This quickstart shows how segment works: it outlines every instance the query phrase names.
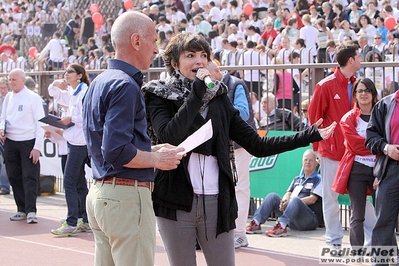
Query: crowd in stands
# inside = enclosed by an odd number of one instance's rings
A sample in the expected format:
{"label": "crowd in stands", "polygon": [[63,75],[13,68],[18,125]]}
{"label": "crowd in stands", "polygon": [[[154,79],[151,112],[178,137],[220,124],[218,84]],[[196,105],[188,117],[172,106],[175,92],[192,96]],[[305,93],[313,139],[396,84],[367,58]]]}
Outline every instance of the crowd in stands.
{"label": "crowd in stands", "polygon": [[[398,61],[399,31],[397,26],[388,30],[383,23],[388,17],[399,18],[399,13],[396,2],[387,0],[349,1],[300,0],[260,1],[215,0],[211,1],[199,0],[192,1],[168,0],[159,2],[139,1],[131,9],[141,11],[153,20],[157,30],[159,54],[154,60],[153,67],[163,67],[162,53],[171,38],[179,32],[195,32],[204,36],[211,46],[214,59],[222,66],[289,64],[335,63],[335,48],[341,43],[349,41],[356,43],[359,47],[362,60],[367,62]],[[27,71],[62,70],[72,63],[82,64],[87,70],[102,70],[107,68],[108,60],[115,56],[110,34],[115,17],[107,17],[99,28],[94,24],[90,10],[73,11],[73,1],[19,1],[5,0],[0,3],[0,72],[7,73],[17,67]],[[286,102],[284,106],[296,112],[300,109],[298,95],[305,90],[310,72],[306,69],[289,69],[281,73],[266,71],[234,71],[230,73],[245,80],[250,90],[260,94],[264,91],[278,91],[279,86],[295,92],[285,96],[283,101],[279,95],[280,104]],[[20,45],[22,37],[43,34],[43,24],[58,23],[63,12],[71,16],[63,31],[51,32],[52,38],[42,50],[25,56]],[[396,89],[397,84],[394,80],[395,75],[392,68],[369,68],[359,70],[358,77],[366,75],[375,82],[380,97],[387,94],[391,89],[391,82]],[[122,4],[121,10],[117,16],[126,11]],[[294,81],[286,82],[282,80],[283,75],[285,80],[294,79]],[[245,5],[251,5],[250,13]],[[333,73],[327,70],[326,74]]]}

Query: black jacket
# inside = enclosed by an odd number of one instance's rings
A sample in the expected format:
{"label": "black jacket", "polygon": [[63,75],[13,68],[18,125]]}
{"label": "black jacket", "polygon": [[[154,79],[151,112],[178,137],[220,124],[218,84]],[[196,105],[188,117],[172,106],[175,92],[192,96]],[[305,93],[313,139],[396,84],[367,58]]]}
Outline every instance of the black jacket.
{"label": "black jacket", "polygon": [[374,154],[378,154],[376,163],[374,167],[374,175],[381,181],[385,176],[387,163],[389,158],[383,151],[385,145],[390,143],[390,123],[392,116],[394,110],[396,105],[396,100],[393,98],[399,93],[395,93],[385,97],[381,100],[373,107],[371,116],[368,125],[366,132],[366,140],[365,144],[367,149],[368,149]]}
{"label": "black jacket", "polygon": [[[236,142],[253,155],[259,157],[264,157],[301,147],[306,146],[311,142],[321,141],[320,135],[314,126],[305,131],[290,136],[268,137],[261,138],[254,129],[249,126],[240,116],[239,111],[235,109],[226,94],[215,97],[209,102],[209,109],[205,120],[199,113],[206,87],[202,81],[196,79],[192,90],[184,104],[180,107],[173,101],[162,98],[150,93],[145,94],[148,119],[161,143],[169,143],[176,146],[211,119],[213,128],[213,137],[209,140],[195,149],[196,153],[215,156],[218,162],[219,172],[218,219],[216,231],[217,235],[235,228],[235,220],[237,216],[237,206],[229,156],[229,138]],[[154,191],[152,195],[155,215],[169,219],[176,220],[176,210],[191,211],[194,194],[187,168],[191,153],[189,153],[181,161],[177,169],[169,171],[156,170]]]}

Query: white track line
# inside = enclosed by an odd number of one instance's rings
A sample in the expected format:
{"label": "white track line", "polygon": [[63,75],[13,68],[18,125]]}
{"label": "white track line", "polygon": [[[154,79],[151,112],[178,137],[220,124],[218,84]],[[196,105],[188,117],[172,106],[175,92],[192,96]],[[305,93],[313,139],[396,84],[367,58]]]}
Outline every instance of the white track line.
{"label": "white track line", "polygon": [[306,259],[315,261],[319,261],[319,259],[318,258],[314,258],[305,256],[298,255],[285,253],[269,250],[265,250],[257,248],[246,247],[242,247],[243,250],[251,250],[256,251],[262,253],[266,253],[285,256],[296,258]]}
{"label": "white track line", "polygon": [[37,245],[53,248],[70,251],[87,255],[91,255],[94,256],[94,253],[81,251],[73,249],[62,247],[59,246],[46,244],[32,241],[20,239],[12,237],[8,237],[6,236],[0,235],[0,238],[2,238],[15,241],[27,243]]}

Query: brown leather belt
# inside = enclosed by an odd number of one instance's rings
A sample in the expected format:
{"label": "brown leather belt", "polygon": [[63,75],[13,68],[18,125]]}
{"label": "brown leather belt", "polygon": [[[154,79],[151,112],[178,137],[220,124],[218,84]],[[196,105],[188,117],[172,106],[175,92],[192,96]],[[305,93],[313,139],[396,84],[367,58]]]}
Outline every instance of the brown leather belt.
{"label": "brown leather belt", "polygon": [[112,184],[124,186],[134,186],[137,184],[138,187],[144,187],[149,189],[152,190],[152,182],[146,182],[133,179],[124,178],[112,177],[107,177],[101,180],[97,180],[97,182],[105,184]]}

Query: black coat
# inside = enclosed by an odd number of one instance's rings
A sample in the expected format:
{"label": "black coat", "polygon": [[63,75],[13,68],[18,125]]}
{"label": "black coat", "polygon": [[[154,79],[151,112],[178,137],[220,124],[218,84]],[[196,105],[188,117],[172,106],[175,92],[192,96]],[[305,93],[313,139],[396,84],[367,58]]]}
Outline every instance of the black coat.
{"label": "black coat", "polygon": [[[235,228],[235,220],[237,216],[237,205],[235,197],[235,191],[229,157],[229,138],[236,142],[253,155],[259,157],[264,157],[305,146],[312,142],[322,140],[315,126],[307,130],[294,135],[274,137],[267,137],[261,138],[254,129],[249,126],[240,116],[239,111],[235,109],[226,94],[215,97],[209,102],[209,109],[205,119],[199,114],[199,110],[202,105],[202,98],[205,92],[206,88],[203,82],[196,79],[193,89],[189,95],[185,104],[179,106],[173,101],[162,98],[147,92],[145,96],[146,102],[147,114],[149,121],[161,143],[169,143],[173,145],[178,145],[190,135],[211,119],[213,128],[213,137],[209,140],[195,149],[194,152],[206,155],[211,155],[217,158],[219,169],[218,221],[217,226],[217,235]],[[156,170],[153,197],[155,215],[169,219],[176,220],[176,210],[191,211],[192,203],[194,194],[187,168],[191,153],[189,153],[181,161],[177,169],[169,171]]]}

